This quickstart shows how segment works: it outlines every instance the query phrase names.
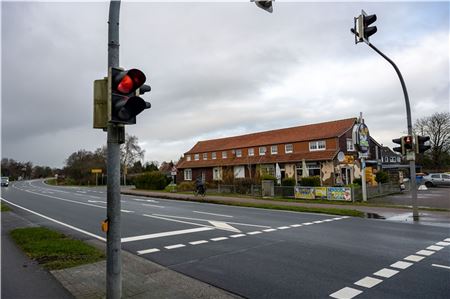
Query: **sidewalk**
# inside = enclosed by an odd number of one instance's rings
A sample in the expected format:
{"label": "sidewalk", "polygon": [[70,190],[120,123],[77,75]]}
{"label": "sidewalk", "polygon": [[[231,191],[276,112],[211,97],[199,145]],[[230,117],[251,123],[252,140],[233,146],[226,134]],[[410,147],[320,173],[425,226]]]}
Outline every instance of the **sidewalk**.
{"label": "sidewalk", "polygon": [[[299,206],[317,208],[330,208],[355,210],[363,212],[369,218],[385,219],[391,221],[423,224],[447,227],[450,227],[450,211],[439,211],[419,210],[419,222],[414,222],[412,218],[412,208],[385,207],[352,205],[329,204],[300,202],[292,202],[277,200],[271,200],[256,198],[247,198],[226,196],[206,195],[205,199],[211,202],[223,202],[231,204],[236,203],[271,204],[275,204],[281,206]],[[152,197],[158,198],[179,200],[202,201],[202,198],[195,197],[194,195],[175,193],[162,192],[162,191],[139,190],[128,188],[122,190],[120,193],[130,195]]]}
{"label": "sidewalk", "polygon": [[[28,298],[59,299],[78,298],[83,299],[106,298],[106,261],[99,262],[61,270],[47,271],[35,262],[28,258],[9,236],[9,231],[21,227],[32,227],[36,225],[21,217],[13,212],[2,212],[1,216],[2,220],[1,251],[2,265],[1,298],[9,299]],[[176,272],[128,252],[122,250],[122,298],[145,299],[158,298],[189,299],[205,299],[209,298],[228,299],[236,299],[240,297],[210,285]],[[106,250],[106,244],[97,240],[88,240],[87,243],[102,250]]]}

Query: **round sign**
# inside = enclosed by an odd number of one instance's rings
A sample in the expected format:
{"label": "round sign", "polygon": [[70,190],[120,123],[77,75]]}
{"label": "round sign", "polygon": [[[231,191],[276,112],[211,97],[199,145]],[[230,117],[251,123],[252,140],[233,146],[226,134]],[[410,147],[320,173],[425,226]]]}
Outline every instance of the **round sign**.
{"label": "round sign", "polygon": [[360,123],[355,125],[353,132],[354,133],[354,137],[355,145],[358,151],[362,153],[367,153],[369,150],[369,139],[370,137],[368,128],[364,123]]}
{"label": "round sign", "polygon": [[339,162],[343,162],[345,158],[345,154],[341,151],[340,151],[337,156],[337,158]]}

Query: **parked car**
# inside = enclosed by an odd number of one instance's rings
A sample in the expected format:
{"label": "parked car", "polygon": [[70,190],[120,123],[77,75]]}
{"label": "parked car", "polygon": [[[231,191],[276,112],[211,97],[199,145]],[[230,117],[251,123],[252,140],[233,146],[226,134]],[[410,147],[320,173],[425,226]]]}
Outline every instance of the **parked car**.
{"label": "parked car", "polygon": [[4,185],[5,187],[9,186],[9,177],[1,177],[1,184],[2,188]]}
{"label": "parked car", "polygon": [[440,173],[431,173],[423,177],[422,181],[425,185],[426,187],[441,186],[450,186],[450,174]]}

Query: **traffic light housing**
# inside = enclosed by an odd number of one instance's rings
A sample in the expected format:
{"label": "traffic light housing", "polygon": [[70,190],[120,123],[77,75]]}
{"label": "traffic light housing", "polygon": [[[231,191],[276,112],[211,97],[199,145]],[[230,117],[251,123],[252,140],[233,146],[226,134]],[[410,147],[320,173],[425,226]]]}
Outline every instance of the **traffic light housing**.
{"label": "traffic light housing", "polygon": [[430,137],[428,136],[418,136],[417,134],[415,143],[416,147],[415,152],[419,154],[419,153],[423,153],[431,148],[431,146],[429,145],[425,145],[425,141],[426,142],[430,140]]}
{"label": "traffic light housing", "polygon": [[124,70],[119,68],[110,68],[108,76],[108,122],[127,125],[130,124],[136,124],[136,116],[144,110],[150,108],[150,104],[138,96],[151,90],[150,86],[144,84],[146,77],[144,73],[137,69]]}
{"label": "traffic light housing", "polygon": [[367,15],[363,9],[358,17],[354,18],[354,28],[351,29],[351,32],[355,34],[355,43],[361,42],[365,42],[369,45],[369,37],[377,32],[377,27],[375,26],[369,26],[372,24],[377,20],[377,16],[375,14],[371,15]]}
{"label": "traffic light housing", "polygon": [[403,137],[395,139],[392,140],[392,142],[396,143],[394,144],[398,144],[401,146],[397,147],[395,147],[394,146],[393,151],[403,154],[401,155],[405,155],[404,145],[403,141]]}
{"label": "traffic light housing", "polygon": [[414,148],[414,143],[413,136],[404,136],[402,137],[403,141],[403,144],[405,152],[412,151]]}

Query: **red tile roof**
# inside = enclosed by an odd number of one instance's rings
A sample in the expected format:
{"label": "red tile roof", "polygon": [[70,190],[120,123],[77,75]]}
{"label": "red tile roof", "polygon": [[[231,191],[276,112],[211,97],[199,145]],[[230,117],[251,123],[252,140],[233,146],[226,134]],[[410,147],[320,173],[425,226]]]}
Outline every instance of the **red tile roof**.
{"label": "red tile roof", "polygon": [[200,153],[233,149],[260,146],[316,140],[340,136],[352,127],[356,123],[356,118],[345,119],[333,121],[281,129],[261,132],[231,137],[203,141],[199,141],[192,149],[185,153],[186,154]]}

